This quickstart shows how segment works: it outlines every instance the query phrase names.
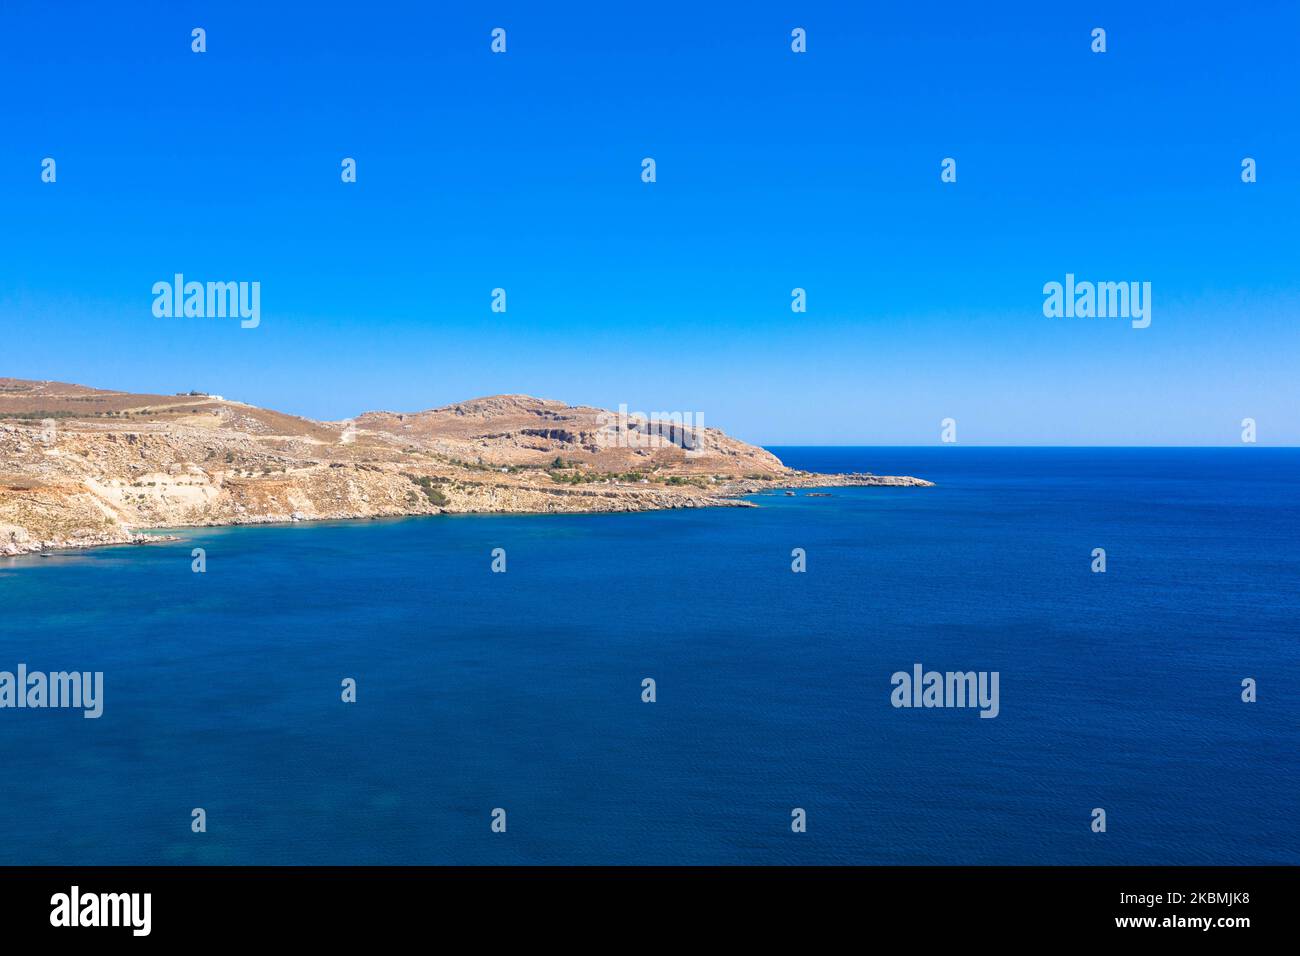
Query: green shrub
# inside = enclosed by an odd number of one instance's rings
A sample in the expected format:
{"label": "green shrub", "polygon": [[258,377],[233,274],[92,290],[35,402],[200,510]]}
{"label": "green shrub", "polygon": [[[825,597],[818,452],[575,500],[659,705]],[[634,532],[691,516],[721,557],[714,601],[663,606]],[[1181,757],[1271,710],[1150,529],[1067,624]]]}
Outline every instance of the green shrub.
{"label": "green shrub", "polygon": [[437,484],[435,479],[428,476],[418,476],[404,473],[405,477],[419,487],[424,493],[426,497],[433,505],[441,507],[448,505],[449,500]]}

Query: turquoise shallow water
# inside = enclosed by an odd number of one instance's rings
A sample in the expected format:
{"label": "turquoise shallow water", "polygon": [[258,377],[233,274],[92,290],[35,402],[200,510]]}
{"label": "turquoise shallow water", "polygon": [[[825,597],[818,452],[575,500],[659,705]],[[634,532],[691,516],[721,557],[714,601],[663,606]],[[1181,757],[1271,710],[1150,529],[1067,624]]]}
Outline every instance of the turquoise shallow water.
{"label": "turquoise shallow water", "polygon": [[[933,489],[838,489],[829,497],[757,496],[760,508],[601,516],[460,517],[185,531],[183,543],[0,562],[0,669],[103,670],[104,717],[85,721],[77,711],[0,709],[0,863],[1299,863],[1300,687],[1300,451],[1258,448],[1212,450],[779,448],[775,449],[796,467],[917,474],[940,483]],[[998,670],[1001,714],[989,720],[968,709],[894,709],[889,675],[919,662],[937,670]],[[339,701],[341,678],[358,679],[358,703]],[[190,548],[207,549],[208,573],[190,572]],[[207,809],[208,833],[190,832],[191,808]],[[791,808],[807,809],[808,833],[790,832]],[[1241,702],[1241,678],[1258,680],[1259,702]],[[1107,549],[1107,573],[1089,572],[1093,547]],[[1107,833],[1089,831],[1092,808],[1107,809]],[[494,547],[507,549],[508,573],[490,573]],[[492,808],[508,811],[507,833],[490,832]],[[658,702],[641,703],[642,678],[657,680]],[[793,547],[807,550],[807,573],[790,572]]]}

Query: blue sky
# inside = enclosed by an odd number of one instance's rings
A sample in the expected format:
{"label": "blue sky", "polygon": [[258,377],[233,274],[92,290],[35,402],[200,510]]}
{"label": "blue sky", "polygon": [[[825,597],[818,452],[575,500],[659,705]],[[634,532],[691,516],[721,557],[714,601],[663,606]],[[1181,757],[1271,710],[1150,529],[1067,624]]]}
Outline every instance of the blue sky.
{"label": "blue sky", "polygon": [[[1300,444],[1299,58],[1300,4],[1271,2],[1209,8],[1187,3],[659,4],[654,5],[319,3],[293,10],[264,2],[7,3],[0,10],[0,212],[0,374],[146,391],[203,390],[317,418],[340,418],[371,408],[414,410],[494,392],[521,392],[608,407],[689,411],[747,440],[772,444],[932,444],[952,416],[963,444],[1239,444],[1241,418],[1257,419],[1260,444]],[[230,319],[155,319],[151,286],[179,271],[189,279],[261,282],[262,325],[247,331]],[[1042,286],[1070,272],[1085,280],[1152,282],[1152,327],[1133,330],[1124,319],[1045,319]],[[491,28],[507,29],[507,54],[489,52]],[[342,157],[357,159],[358,183],[340,182]],[[940,183],[942,158],[958,160],[958,182]],[[793,27],[808,30],[808,53],[790,52]],[[1240,161],[1257,159],[1259,182],[1241,183]],[[790,312],[792,288],[807,288],[808,312]],[[508,312],[489,311],[492,288],[507,289]],[[194,26],[207,29],[208,53],[190,52]],[[1107,29],[1107,53],[1090,52],[1092,28]],[[656,158],[658,182],[640,182],[644,156]],[[57,159],[57,183],[39,181],[45,156]]]}

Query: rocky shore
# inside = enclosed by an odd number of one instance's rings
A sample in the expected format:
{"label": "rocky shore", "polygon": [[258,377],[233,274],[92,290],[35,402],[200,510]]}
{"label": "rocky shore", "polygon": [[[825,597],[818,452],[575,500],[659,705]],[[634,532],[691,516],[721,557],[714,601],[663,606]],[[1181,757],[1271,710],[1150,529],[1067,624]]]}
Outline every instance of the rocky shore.
{"label": "rocky shore", "polygon": [[0,379],[0,555],[156,541],[149,529],[446,514],[631,512],[698,507],[753,507],[744,497],[770,491],[851,486],[925,487],[931,482],[907,476],[822,475],[788,469],[772,454],[710,428],[649,428],[596,409],[520,396],[496,396],[418,413],[374,412],[341,422],[318,422],[199,393],[170,396],[112,392],[61,383]]}

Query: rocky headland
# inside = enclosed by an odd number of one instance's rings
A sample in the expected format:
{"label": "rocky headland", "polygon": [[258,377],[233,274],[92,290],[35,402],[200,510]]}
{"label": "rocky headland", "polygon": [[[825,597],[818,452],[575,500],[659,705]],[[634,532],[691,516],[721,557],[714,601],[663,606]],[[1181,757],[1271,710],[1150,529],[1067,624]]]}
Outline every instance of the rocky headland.
{"label": "rocky headland", "polygon": [[347,421],[324,422],[288,415],[200,392],[171,395],[135,394],[61,383],[0,378],[0,555],[158,540],[147,529],[454,513],[546,513],[625,512],[694,507],[753,506],[741,496],[772,490],[860,485],[930,486],[924,479],[863,474],[825,475],[792,470],[766,450],[738,441],[713,428],[658,425],[596,409],[518,395],[497,395],[415,413],[369,412]]}

